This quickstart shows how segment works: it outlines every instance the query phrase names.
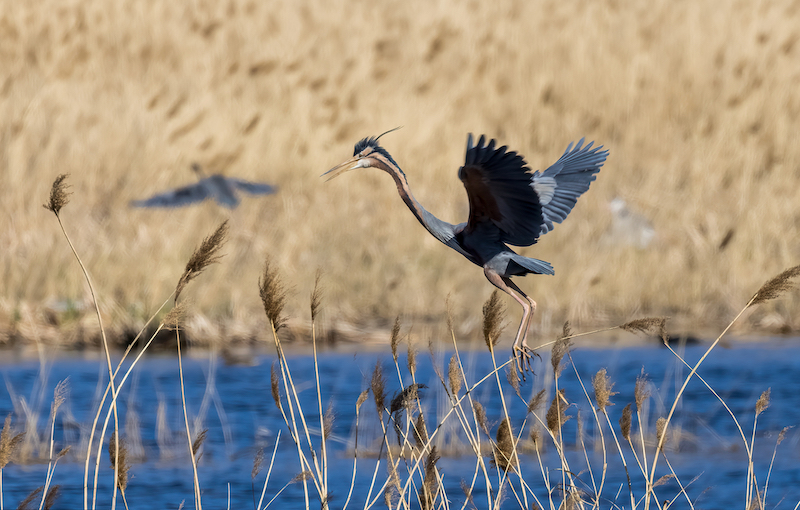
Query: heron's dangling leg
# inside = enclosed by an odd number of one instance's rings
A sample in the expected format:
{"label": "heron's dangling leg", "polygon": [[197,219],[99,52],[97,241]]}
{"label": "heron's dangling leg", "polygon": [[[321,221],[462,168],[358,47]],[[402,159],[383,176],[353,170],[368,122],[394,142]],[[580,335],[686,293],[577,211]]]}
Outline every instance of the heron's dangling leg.
{"label": "heron's dangling leg", "polygon": [[485,267],[484,272],[488,280],[499,289],[507,293],[519,303],[523,308],[523,314],[515,340],[512,347],[512,357],[516,360],[517,366],[525,380],[525,371],[532,371],[531,366],[531,355],[534,354],[538,356],[527,344],[527,335],[529,324],[536,307],[536,303],[532,300],[507,277],[502,276],[493,270]]}

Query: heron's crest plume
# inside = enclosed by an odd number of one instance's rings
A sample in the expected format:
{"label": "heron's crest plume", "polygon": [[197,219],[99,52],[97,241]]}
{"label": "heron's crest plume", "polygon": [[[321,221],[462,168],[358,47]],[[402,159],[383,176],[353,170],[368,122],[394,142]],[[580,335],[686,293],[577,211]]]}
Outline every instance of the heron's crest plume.
{"label": "heron's crest plume", "polygon": [[365,149],[369,148],[387,158],[398,170],[400,169],[399,165],[395,162],[391,156],[384,148],[379,145],[378,140],[383,136],[399,129],[403,126],[399,126],[374,137],[368,137],[364,138],[355,144],[353,156],[356,156],[363,152]]}

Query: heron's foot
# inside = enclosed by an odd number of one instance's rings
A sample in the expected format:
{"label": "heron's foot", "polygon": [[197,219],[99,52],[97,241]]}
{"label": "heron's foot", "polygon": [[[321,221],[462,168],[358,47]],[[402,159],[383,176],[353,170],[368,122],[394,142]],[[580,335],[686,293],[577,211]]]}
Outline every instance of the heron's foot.
{"label": "heron's foot", "polygon": [[541,359],[541,356],[535,351],[528,346],[526,341],[522,341],[520,345],[515,344],[512,348],[512,356],[515,361],[517,369],[521,374],[524,382],[526,379],[526,372],[534,373],[531,367],[531,360],[533,355]]}

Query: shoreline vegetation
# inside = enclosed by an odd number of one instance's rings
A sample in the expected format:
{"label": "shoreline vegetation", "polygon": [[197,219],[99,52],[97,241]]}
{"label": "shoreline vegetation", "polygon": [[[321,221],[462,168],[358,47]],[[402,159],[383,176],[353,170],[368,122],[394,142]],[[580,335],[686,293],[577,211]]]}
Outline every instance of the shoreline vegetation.
{"label": "shoreline vegetation", "polygon": [[[770,405],[770,388],[765,389],[754,405],[752,433],[747,428],[697,370],[746,310],[774,301],[794,288],[800,265],[787,269],[764,283],[751,297],[694,364],[688,363],[667,341],[665,317],[648,317],[630,321],[617,327],[631,333],[660,336],[669,352],[689,370],[681,383],[677,379],[671,406],[668,399],[653,426],[648,403],[653,391],[644,369],[636,381],[634,401],[625,406],[617,424],[613,423],[606,408],[614,405],[614,384],[604,368],[593,375],[580,374],[572,358],[573,339],[600,332],[574,332],[567,321],[557,339],[541,347],[550,350],[551,381],[527,402],[520,392],[520,384],[526,377],[513,361],[497,360],[495,351],[507,316],[496,290],[482,307],[482,334],[494,368],[483,377],[466,371],[460,356],[452,312],[445,317],[453,349],[446,372],[435,363],[433,367],[450,404],[435,426],[426,422],[422,391],[426,386],[416,381],[416,349],[409,344],[405,368],[399,362],[401,322],[396,318],[390,336],[390,347],[401,390],[390,398],[387,392],[387,377],[395,377],[378,359],[369,384],[355,403],[352,481],[343,509],[350,503],[357,477],[359,416],[371,394],[383,436],[372,473],[360,474],[372,478],[363,508],[368,509],[380,501],[389,508],[445,508],[455,495],[445,489],[436,438],[449,418],[457,422],[476,459],[473,479],[460,481],[465,507],[470,504],[493,509],[515,502],[520,508],[601,507],[611,501],[614,506],[665,510],[677,502],[694,509],[691,484],[679,477],[669,459],[676,452],[667,445],[681,438],[680,416],[683,412],[682,396],[693,377],[701,381],[727,411],[738,430],[746,459],[744,508],[766,508],[774,458],[790,426],[780,431],[766,473],[754,466],[754,452],[758,418]],[[97,508],[101,458],[109,458],[113,470],[111,508],[128,507],[126,489],[131,481],[128,445],[116,406],[123,387],[161,329],[174,330],[187,453],[193,473],[194,509],[202,509],[199,460],[207,432],[191,426],[184,385],[181,330],[189,304],[180,298],[191,282],[223,257],[222,249],[230,234],[227,220],[202,241],[189,258],[176,286],[161,307],[168,310],[150,337],[140,333],[114,368],[92,280],[59,214],[69,200],[65,174],[55,180],[46,206],[55,216],[90,289],[110,378],[84,445],[83,508]],[[331,493],[343,488],[329,486],[327,444],[335,415],[332,402],[323,407],[315,324],[324,303],[319,272],[309,298],[315,373],[293,374],[278,332],[286,326],[285,310],[288,291],[281,271],[267,255],[257,286],[277,355],[271,369],[271,395],[298,453],[299,474],[282,488],[268,492],[273,463],[282,435],[278,433],[257,506],[255,481],[265,464],[266,451],[256,453],[251,474],[254,509],[266,509],[291,483],[302,485],[306,510],[318,504],[327,510]],[[47,471],[44,485],[32,491],[20,506],[39,500],[41,508],[51,508],[58,498],[57,463],[69,454],[72,444],[55,451],[55,427],[59,408],[65,401],[68,383],[65,379],[54,390],[47,431],[40,438],[38,428],[32,431],[47,457]],[[3,500],[2,471],[21,449],[30,452],[30,430],[16,431],[9,414],[0,435],[0,506]],[[603,454],[589,456],[583,433],[578,433],[574,443],[563,432],[564,425],[575,417],[582,431],[581,407],[588,402],[589,418],[600,437],[594,444]],[[497,389],[502,414],[499,423],[490,422],[475,390],[483,384]],[[627,487],[607,488],[609,457],[618,455],[627,480]],[[316,401],[311,409],[300,400],[296,376],[314,380]],[[567,396],[559,383],[574,373],[584,393],[581,397]],[[555,449],[559,465],[544,467],[544,446]],[[512,423],[510,407],[523,405],[527,410],[522,423]],[[523,466],[523,455],[536,458],[542,479],[533,482],[535,461]],[[516,393],[516,397],[503,391],[506,384]],[[122,367],[129,354],[134,361]]]}

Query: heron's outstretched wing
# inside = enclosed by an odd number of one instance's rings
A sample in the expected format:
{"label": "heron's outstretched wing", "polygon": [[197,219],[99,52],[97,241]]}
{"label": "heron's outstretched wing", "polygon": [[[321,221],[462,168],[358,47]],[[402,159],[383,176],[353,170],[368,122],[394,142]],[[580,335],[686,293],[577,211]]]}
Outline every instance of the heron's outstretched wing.
{"label": "heron's outstretched wing", "polygon": [[257,183],[235,178],[228,178],[228,182],[240,190],[252,194],[271,194],[276,192],[276,187],[265,183]]}
{"label": "heron's outstretched wing", "polygon": [[531,186],[538,196],[542,209],[543,221],[541,225],[540,235],[544,235],[554,228],[554,223],[560,223],[564,220],[575,205],[578,197],[588,190],[609,154],[607,150],[603,151],[601,146],[592,149],[594,141],[583,147],[584,138],[573,147],[571,142],[565,152],[558,161],[541,173],[537,170],[531,177]]}
{"label": "heron's outstretched wing", "polygon": [[137,207],[178,207],[204,200],[209,197],[209,190],[202,182],[195,184],[168,191],[143,200],[136,200],[131,202],[131,205]]}
{"label": "heron's outstretched wing", "polygon": [[474,146],[471,133],[468,138],[465,164],[459,169],[459,177],[465,186],[470,206],[469,217],[465,229],[466,234],[474,232],[480,227],[484,229],[490,224],[497,228],[502,242],[518,246],[527,246],[535,243],[540,234],[543,216],[539,198],[531,184],[531,175],[522,156],[512,151],[507,151],[506,147],[495,148],[495,140],[490,140],[487,146],[483,134]]}

